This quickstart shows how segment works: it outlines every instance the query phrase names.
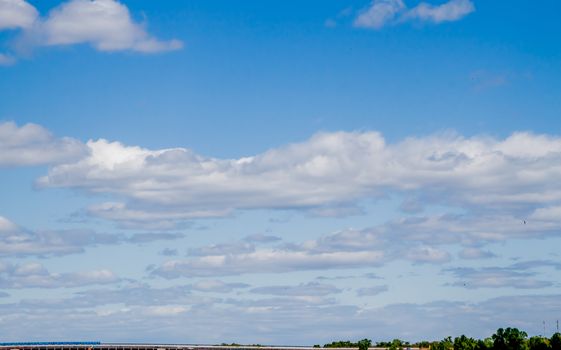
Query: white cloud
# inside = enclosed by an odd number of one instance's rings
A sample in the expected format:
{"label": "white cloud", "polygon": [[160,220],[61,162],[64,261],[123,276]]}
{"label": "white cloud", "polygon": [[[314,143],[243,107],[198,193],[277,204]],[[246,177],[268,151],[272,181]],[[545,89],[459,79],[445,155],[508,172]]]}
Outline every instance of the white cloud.
{"label": "white cloud", "polygon": [[274,273],[296,271],[346,268],[362,266],[377,266],[382,263],[384,254],[380,251],[336,252],[315,253],[307,251],[262,249],[249,253],[218,255],[210,255],[180,260],[171,260],[151,269],[150,274],[170,279],[179,277],[208,276],[217,276],[236,275],[250,273]]}
{"label": "white cloud", "polygon": [[440,5],[433,5],[425,3],[421,3],[404,14],[403,19],[417,19],[423,21],[429,21],[434,23],[438,23],[458,20],[475,11],[475,7],[471,0],[452,0]]}
{"label": "white cloud", "polygon": [[536,221],[526,226],[517,217],[496,215],[488,216],[455,215],[445,214],[422,217],[411,217],[396,219],[377,226],[360,230],[352,229],[343,230],[299,243],[287,243],[281,242],[266,248],[260,247],[243,240],[190,249],[187,258],[170,260],[158,266],[150,266],[149,270],[152,275],[168,278],[203,276],[221,276],[260,273],[278,273],[313,270],[327,270],[372,267],[378,267],[394,261],[404,260],[417,264],[446,264],[452,260],[452,255],[444,249],[453,245],[462,247],[459,256],[464,259],[480,259],[494,257],[492,253],[481,248],[485,245],[512,239],[539,239],[558,236],[561,226],[561,222]]}
{"label": "white cloud", "polygon": [[[187,338],[194,343],[218,343],[231,339],[241,343],[281,344],[296,345],[331,342],[335,339],[360,339],[375,329],[378,339],[406,339],[411,341],[425,339],[441,339],[450,334],[460,334],[469,328],[471,336],[482,338],[488,337],[500,327],[507,325],[525,330],[530,334],[539,334],[542,329],[541,320],[555,320],[561,311],[560,295],[532,295],[508,296],[475,302],[455,301],[437,301],[421,304],[408,303],[392,304],[379,307],[361,307],[337,303],[333,299],[301,298],[283,298],[249,299],[245,297],[224,299],[195,297],[189,294],[188,289],[178,287],[159,289],[144,287],[110,290],[86,291],[69,298],[32,300],[23,300],[18,303],[4,303],[0,305],[0,325],[6,338],[28,338],[31,333],[35,339],[70,338],[90,339],[103,334],[105,342],[156,342],[164,339],[169,342],[182,343]],[[396,327],[396,325],[414,325],[414,327]],[[151,317],[155,314],[167,317]],[[210,326],[216,331],[208,332]]]}
{"label": "white cloud", "polygon": [[423,2],[409,10],[402,0],[373,0],[369,7],[361,12],[355,19],[354,24],[357,27],[379,29],[389,24],[395,24],[413,20],[423,21],[437,23],[456,21],[475,11],[475,7],[471,0],[451,0],[439,5],[434,5]]}
{"label": "white cloud", "polygon": [[23,0],[0,0],[0,30],[24,28],[30,28],[36,20],[38,16],[37,10],[30,4]]}
{"label": "white cloud", "polygon": [[58,231],[31,231],[20,227],[5,218],[0,216],[0,256],[27,256],[31,255],[42,256],[62,255],[66,254],[82,252],[85,246],[94,246],[100,244],[116,244],[121,238],[116,235],[100,234],[89,231],[70,231],[66,230]]}
{"label": "white cloud", "polygon": [[149,35],[142,25],[134,22],[126,6],[115,0],[71,0],[53,9],[40,26],[46,45],[67,45],[87,43],[101,51],[110,51],[129,50],[148,53],[176,50],[182,47],[182,42],[178,40],[161,41]]}
{"label": "white cloud", "polygon": [[137,244],[150,242],[158,240],[170,240],[182,238],[185,235],[174,233],[161,233],[157,234],[149,233],[138,233],[127,236],[120,234],[111,234],[99,233],[88,230],[41,230],[33,231],[20,227],[6,218],[0,216],[0,256],[8,257],[37,256],[42,257],[63,255],[83,252],[86,247],[93,247],[101,245],[113,245],[125,243]]}
{"label": "white cloud", "polygon": [[192,219],[199,218],[205,218],[222,217],[228,215],[231,211],[226,209],[208,210],[204,209],[187,211],[183,209],[164,208],[164,210],[150,207],[146,208],[129,208],[125,203],[115,202],[106,202],[98,204],[92,205],[85,210],[89,215],[117,222],[119,227],[127,229],[143,229],[164,230],[173,229],[177,227],[179,223]]}
{"label": "white cloud", "polygon": [[557,221],[557,222],[561,221],[561,206],[551,206],[549,207],[537,208],[534,212],[529,215],[528,220],[533,222],[533,220],[546,221]]}
{"label": "white cloud", "polygon": [[26,124],[20,127],[12,122],[0,122],[0,167],[7,166],[29,166],[45,164],[52,164],[70,161],[84,156],[88,149],[80,141],[70,138],[55,138],[49,131],[38,125],[34,124]]}
{"label": "white cloud", "polygon": [[394,20],[398,13],[402,12],[406,7],[402,0],[373,0],[369,8],[360,13],[354,21],[354,26],[361,27],[379,29],[388,23]]}
{"label": "white cloud", "polygon": [[222,159],[205,157],[183,148],[152,150],[101,140],[87,142],[88,154],[78,161],[55,166],[36,182],[41,187],[66,187],[118,196],[119,201],[89,207],[89,214],[125,224],[140,226],[147,224],[171,228],[180,223],[194,218],[224,216],[240,209],[305,209],[311,213],[339,209],[345,212],[363,198],[376,198],[388,194],[415,194],[425,205],[438,204],[455,205],[465,210],[508,211],[529,214],[536,206],[561,205],[561,185],[557,180],[561,175],[561,168],[556,165],[561,159],[561,138],[527,133],[515,133],[503,140],[486,137],[465,138],[454,134],[442,134],[419,138],[409,138],[395,144],[387,144],[382,136],[375,132],[337,132],[317,134],[307,141],[273,149],[257,155],[235,159]]}
{"label": "white cloud", "polygon": [[0,232],[2,232],[2,233],[15,231],[19,229],[17,225],[5,218],[0,216]]}
{"label": "white cloud", "polygon": [[112,272],[108,270],[98,270],[68,273],[51,273],[41,264],[33,262],[18,265],[14,265],[0,262],[0,287],[7,289],[36,288],[63,288],[79,287],[97,284],[108,284],[118,282],[120,279]]}
{"label": "white cloud", "polygon": [[[55,46],[87,44],[100,51],[121,51],[125,50],[146,53],[156,53],[177,50],[183,48],[183,42],[177,39],[161,40],[149,34],[146,30],[146,24],[136,22],[131,16],[129,9],[123,4],[116,0],[70,0],[62,3],[50,11],[46,17],[40,17],[37,9],[24,0],[0,0],[0,30],[13,29],[18,29],[22,32],[19,41],[19,46],[23,47],[32,46]],[[15,62],[13,55],[0,54],[0,64],[8,65]]]}
{"label": "white cloud", "polygon": [[184,313],[190,309],[186,307],[181,305],[167,305],[165,306],[160,306],[148,307],[144,310],[144,314],[148,316],[165,317]]}

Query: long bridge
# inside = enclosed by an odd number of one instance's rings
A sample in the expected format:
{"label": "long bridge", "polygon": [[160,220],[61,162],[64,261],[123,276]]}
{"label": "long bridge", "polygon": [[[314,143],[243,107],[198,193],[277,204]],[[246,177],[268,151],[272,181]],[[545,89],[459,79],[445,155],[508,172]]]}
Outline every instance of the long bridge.
{"label": "long bridge", "polygon": [[[250,345],[205,345],[183,344],[155,344],[133,343],[113,343],[91,342],[9,342],[0,343],[0,350],[318,350],[317,348],[306,346],[272,346]],[[338,348],[332,350],[357,350],[357,348]],[[386,348],[370,347],[369,350],[386,350]],[[405,348],[408,350],[420,350],[417,348]]]}

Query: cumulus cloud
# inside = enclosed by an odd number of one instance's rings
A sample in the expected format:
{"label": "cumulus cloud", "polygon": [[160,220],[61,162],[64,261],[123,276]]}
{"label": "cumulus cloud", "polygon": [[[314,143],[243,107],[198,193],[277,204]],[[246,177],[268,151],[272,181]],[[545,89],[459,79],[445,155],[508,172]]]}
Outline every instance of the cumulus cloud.
{"label": "cumulus cloud", "polygon": [[162,41],[150,36],[145,30],[143,25],[134,22],[127,7],[116,0],[70,0],[53,9],[41,24],[40,29],[44,38],[43,45],[69,45],[86,43],[101,51],[110,51],[129,50],[147,53],[175,50],[182,47],[182,42],[178,40]]}
{"label": "cumulus cloud", "polygon": [[0,30],[24,28],[30,28],[36,20],[38,16],[37,10],[30,4],[23,0],[0,0]]}
{"label": "cumulus cloud", "polygon": [[[117,0],[70,0],[62,3],[53,9],[44,17],[40,17],[37,9],[24,0],[0,0],[0,30],[17,29],[21,30],[20,46],[59,46],[83,44],[87,44],[100,51],[121,51],[125,50],[146,53],[153,53],[177,50],[183,47],[183,42],[177,39],[167,40],[161,40],[149,34],[146,30],[146,24],[135,21],[132,17],[128,8]],[[4,55],[0,62],[4,61],[12,63],[16,59],[9,55]]]}
{"label": "cumulus cloud", "polygon": [[20,127],[12,122],[0,122],[0,167],[13,166],[28,166],[66,162],[83,157],[88,151],[84,144],[77,140],[68,137],[60,138],[56,138],[47,129],[35,124],[26,124]]}
{"label": "cumulus cloud", "polygon": [[561,138],[527,133],[516,133],[503,140],[486,137],[465,138],[454,134],[441,134],[420,138],[410,138],[394,144],[387,144],[381,134],[374,132],[337,132],[317,134],[307,141],[274,149],[253,156],[234,159],[221,159],[205,157],[183,148],[153,150],[102,140],[87,142],[88,154],[78,161],[55,166],[37,181],[38,187],[69,187],[96,193],[112,194],[125,200],[92,206],[89,212],[93,215],[121,222],[154,222],[169,226],[198,217],[223,216],[240,209],[303,209],[311,211],[324,208],[343,208],[363,198],[374,198],[393,193],[415,193],[425,204],[444,203],[470,209],[531,211],[538,205],[557,205],[561,200],[561,185],[557,180],[561,175],[561,169],[555,165],[561,158]]}
{"label": "cumulus cloud", "polygon": [[114,273],[108,270],[98,270],[69,273],[50,273],[42,264],[33,262],[16,265],[0,262],[0,287],[8,289],[35,288],[63,288],[80,287],[89,285],[114,283],[120,280]]}
{"label": "cumulus cloud", "polygon": [[456,21],[475,11],[475,6],[471,0],[451,0],[439,5],[434,5],[423,2],[412,8],[408,8],[401,0],[373,0],[369,7],[365,9],[355,18],[354,25],[359,27],[375,29],[379,29],[389,24],[395,24],[413,20],[436,23]]}

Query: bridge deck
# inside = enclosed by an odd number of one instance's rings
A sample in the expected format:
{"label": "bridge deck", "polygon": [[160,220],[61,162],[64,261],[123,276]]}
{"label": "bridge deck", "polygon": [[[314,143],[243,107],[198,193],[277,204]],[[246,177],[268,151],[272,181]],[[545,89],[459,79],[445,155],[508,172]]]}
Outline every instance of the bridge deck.
{"label": "bridge deck", "polygon": [[[135,344],[113,343],[84,342],[78,343],[62,342],[60,343],[0,343],[0,350],[318,350],[317,348],[302,346],[254,346],[204,345],[178,344]],[[331,350],[357,350],[357,348],[337,348]],[[386,350],[386,348],[371,347],[369,350]],[[417,348],[405,348],[409,350],[420,350]]]}

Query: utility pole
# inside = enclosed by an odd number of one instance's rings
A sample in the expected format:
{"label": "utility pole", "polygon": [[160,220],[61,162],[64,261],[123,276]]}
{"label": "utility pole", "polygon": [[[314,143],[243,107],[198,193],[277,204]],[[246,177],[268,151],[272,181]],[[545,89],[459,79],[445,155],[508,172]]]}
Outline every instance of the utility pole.
{"label": "utility pole", "polygon": [[557,320],[556,323],[556,328],[558,334],[559,332],[559,320]]}
{"label": "utility pole", "polygon": [[545,334],[545,321],[543,321],[543,337],[547,336]]}

